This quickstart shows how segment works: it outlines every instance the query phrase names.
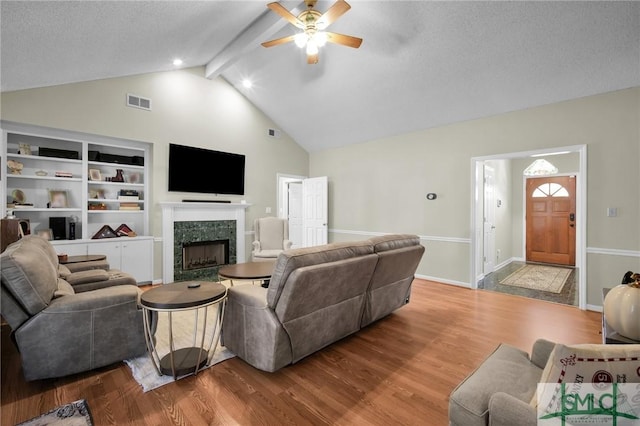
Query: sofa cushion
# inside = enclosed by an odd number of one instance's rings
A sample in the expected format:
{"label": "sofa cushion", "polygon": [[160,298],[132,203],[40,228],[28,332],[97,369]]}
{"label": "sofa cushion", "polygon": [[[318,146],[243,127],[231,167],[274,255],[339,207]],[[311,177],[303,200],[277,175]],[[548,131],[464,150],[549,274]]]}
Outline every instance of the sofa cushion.
{"label": "sofa cushion", "polygon": [[74,291],[72,286],[68,282],[61,278],[58,278],[58,287],[54,293],[53,298],[56,298],[75,294],[75,291]]}
{"label": "sofa cushion", "polygon": [[284,249],[275,249],[271,250],[262,250],[259,252],[255,252],[253,253],[253,257],[260,258],[268,258],[272,260],[276,258],[283,250]]}
{"label": "sofa cushion", "polygon": [[386,235],[374,237],[367,241],[373,246],[374,252],[378,253],[384,251],[397,249],[412,246],[420,245],[420,240],[417,235],[407,234],[389,234],[391,235]]}
{"label": "sofa cushion", "polygon": [[[569,383],[640,383],[640,345],[628,345],[624,344],[614,345],[588,344],[567,346],[562,344],[556,344],[542,373],[539,383],[550,383],[554,384]],[[554,401],[560,390],[560,386],[544,386],[544,391],[540,396],[540,401]],[[531,401],[531,406],[538,407],[538,399],[535,394]],[[541,407],[543,412],[556,409],[551,405]]]}
{"label": "sofa cushion", "polygon": [[[449,407],[449,418],[452,426],[486,426],[488,422],[488,411],[490,398],[497,392],[503,392],[525,402],[529,402],[536,389],[542,370],[531,363],[527,353],[519,349],[502,343],[479,367],[454,389],[450,396]],[[519,380],[512,380],[515,376]]]}
{"label": "sofa cushion", "polygon": [[275,307],[282,293],[284,285],[292,272],[302,267],[342,260],[373,253],[373,247],[366,241],[361,242],[349,243],[336,243],[319,246],[289,250],[282,252],[278,257],[275,264],[267,295],[267,300],[270,307]]}
{"label": "sofa cushion", "polygon": [[36,236],[26,236],[17,242],[9,246],[2,255],[0,259],[3,283],[16,300],[30,315],[34,315],[46,308],[50,302],[58,286],[58,280],[57,265],[51,263],[49,254],[42,247],[40,243],[44,239]]}

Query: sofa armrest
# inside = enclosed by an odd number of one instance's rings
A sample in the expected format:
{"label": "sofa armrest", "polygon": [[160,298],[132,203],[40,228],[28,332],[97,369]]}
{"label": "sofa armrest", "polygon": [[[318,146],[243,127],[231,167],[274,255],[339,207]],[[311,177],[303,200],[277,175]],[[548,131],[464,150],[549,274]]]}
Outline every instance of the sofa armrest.
{"label": "sofa armrest", "polygon": [[133,301],[139,306],[139,301],[141,290],[133,285],[121,285],[69,295],[52,300],[48,308],[43,311],[49,314],[70,313],[69,312],[99,309],[108,309],[108,308]]}
{"label": "sofa armrest", "polygon": [[551,353],[555,347],[555,343],[553,342],[542,339],[538,339],[534,344],[532,349],[531,356],[531,362],[540,368],[544,369]]}
{"label": "sofa armrest", "polygon": [[105,281],[109,279],[109,275],[107,271],[99,269],[97,270],[86,270],[77,272],[73,272],[69,274],[64,277],[65,281],[66,281],[73,286],[93,282],[101,281]]}
{"label": "sofa armrest", "polygon": [[259,252],[261,247],[260,242],[261,241],[254,240],[252,243],[253,248],[253,252]]}
{"label": "sofa armrest", "polygon": [[497,392],[490,398],[489,405],[489,426],[511,426],[515,425],[522,426],[536,426],[537,422],[537,416],[536,409],[529,404],[503,392]]}
{"label": "sofa armrest", "polygon": [[283,243],[283,249],[285,250],[289,250],[291,247],[293,243],[291,240],[284,240]]}
{"label": "sofa armrest", "polygon": [[107,260],[99,260],[97,261],[80,262],[68,263],[64,265],[71,273],[92,270],[102,270],[107,271],[111,268]]}

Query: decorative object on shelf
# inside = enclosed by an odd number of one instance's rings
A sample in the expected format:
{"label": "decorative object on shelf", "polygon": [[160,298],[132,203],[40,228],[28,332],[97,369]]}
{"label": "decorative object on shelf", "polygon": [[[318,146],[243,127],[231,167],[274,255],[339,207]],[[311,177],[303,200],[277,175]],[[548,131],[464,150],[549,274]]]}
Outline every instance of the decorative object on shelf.
{"label": "decorative object on shelf", "polygon": [[26,201],[26,196],[22,190],[18,189],[14,189],[12,192],[13,203],[16,204],[24,204]]}
{"label": "decorative object on shelf", "polygon": [[93,239],[115,238],[118,237],[117,233],[108,225],[105,225],[92,236],[92,240]]}
{"label": "decorative object on shelf", "polygon": [[105,203],[89,203],[88,208],[88,210],[107,210],[107,207]]}
{"label": "decorative object on shelf", "polygon": [[116,169],[116,176],[111,178],[111,181],[114,182],[124,182],[123,169]]}
{"label": "decorative object on shelf", "polygon": [[129,183],[136,184],[141,182],[141,174],[137,172],[130,172],[127,176],[126,181]]}
{"label": "decorative object on shelf", "polygon": [[89,191],[89,198],[92,199],[105,199],[105,193],[103,189],[92,189],[90,190]]}
{"label": "decorative object on shelf", "polygon": [[622,336],[635,340],[640,340],[640,274],[634,274],[629,271],[623,279],[623,283],[611,289],[607,294],[604,301],[604,312],[607,323]]}
{"label": "decorative object on shelf", "polygon": [[36,231],[36,235],[37,235],[49,241],[53,239],[53,231],[50,229],[41,229]]}
{"label": "decorative object on shelf", "polygon": [[92,181],[101,181],[102,179],[100,170],[96,169],[89,169],[89,179]]}
{"label": "decorative object on shelf", "polygon": [[137,233],[131,229],[128,225],[124,224],[121,224],[115,231],[118,236],[124,236],[133,237],[137,236]]}
{"label": "decorative object on shelf", "polygon": [[69,227],[68,239],[71,240],[75,240],[76,238],[76,225],[79,221],[79,220],[78,216],[74,215],[70,216],[68,221]]}
{"label": "decorative object on shelf", "polygon": [[68,208],[67,190],[49,190],[49,203],[48,208]]}
{"label": "decorative object on shelf", "polygon": [[24,166],[21,162],[14,160],[8,160],[7,162],[7,166],[10,170],[12,175],[20,175],[22,174],[22,170]]}
{"label": "decorative object on shelf", "polygon": [[42,176],[47,176],[48,174],[48,172],[44,170],[39,170],[34,173],[38,176],[44,177]]}
{"label": "decorative object on shelf", "polygon": [[64,171],[56,171],[55,173],[55,177],[71,178],[73,177],[73,173],[72,172]]}
{"label": "decorative object on shelf", "polygon": [[25,143],[19,143],[18,154],[23,155],[32,155],[31,148],[31,147],[29,144]]}

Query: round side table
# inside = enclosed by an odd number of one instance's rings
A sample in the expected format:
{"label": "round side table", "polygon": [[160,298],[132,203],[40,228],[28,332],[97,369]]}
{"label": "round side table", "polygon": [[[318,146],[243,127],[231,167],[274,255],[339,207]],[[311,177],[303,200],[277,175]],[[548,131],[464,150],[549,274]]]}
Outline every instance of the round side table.
{"label": "round side table", "polygon": [[[159,375],[172,375],[175,380],[179,376],[197,372],[209,363],[209,357],[213,355],[219,342],[227,294],[227,288],[220,283],[208,282],[196,282],[190,281],[163,285],[145,292],[141,295],[141,305],[144,311],[167,312],[169,321],[169,353],[160,359],[151,328],[149,312],[145,312],[143,316],[146,342],[150,357]],[[195,314],[195,322],[193,334],[193,346],[176,349],[174,344],[172,312],[193,310]],[[207,322],[208,306],[217,305],[217,312],[213,326],[214,330],[208,343],[205,344]],[[198,331],[198,315],[202,309],[204,313],[203,327]]]}

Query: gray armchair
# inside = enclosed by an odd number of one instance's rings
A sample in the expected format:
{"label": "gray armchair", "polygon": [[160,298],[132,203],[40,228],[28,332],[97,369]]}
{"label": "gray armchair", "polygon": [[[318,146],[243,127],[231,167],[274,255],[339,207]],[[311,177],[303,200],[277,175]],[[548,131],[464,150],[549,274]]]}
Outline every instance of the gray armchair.
{"label": "gray armchair", "polygon": [[282,251],[287,250],[291,248],[292,243],[289,239],[288,220],[274,217],[256,218],[254,225],[255,237],[253,242],[252,259],[254,262],[259,261],[274,261]]}
{"label": "gray armchair", "polygon": [[132,285],[118,285],[118,280],[102,281],[101,288],[77,293],[69,283],[60,277],[57,255],[52,246],[45,240],[36,236],[27,236],[8,247],[0,257],[1,273],[1,285],[0,312],[11,327],[14,340],[20,352],[24,377],[29,380],[59,377],[93,369],[143,354],[146,350],[143,328],[142,313],[137,304],[141,290]]}

